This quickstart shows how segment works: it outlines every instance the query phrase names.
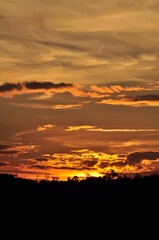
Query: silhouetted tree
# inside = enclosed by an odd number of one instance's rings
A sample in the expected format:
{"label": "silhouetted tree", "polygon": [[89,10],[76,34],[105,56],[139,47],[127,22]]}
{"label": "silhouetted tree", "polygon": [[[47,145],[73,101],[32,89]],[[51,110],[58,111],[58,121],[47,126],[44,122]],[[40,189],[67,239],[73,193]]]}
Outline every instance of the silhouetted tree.
{"label": "silhouetted tree", "polygon": [[78,182],[78,176],[74,176],[72,180],[76,182]]}
{"label": "silhouetted tree", "polygon": [[105,174],[103,177],[105,180],[109,180],[118,178],[118,173],[117,173],[113,170],[111,170],[111,172]]}

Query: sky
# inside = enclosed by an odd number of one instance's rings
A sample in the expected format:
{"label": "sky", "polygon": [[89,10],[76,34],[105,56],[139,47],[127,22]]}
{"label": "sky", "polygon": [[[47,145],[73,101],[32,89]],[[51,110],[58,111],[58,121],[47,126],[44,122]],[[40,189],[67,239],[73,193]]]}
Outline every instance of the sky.
{"label": "sky", "polygon": [[7,0],[0,2],[0,172],[16,174],[20,176],[35,179],[54,179],[65,180],[69,177],[78,176],[78,177],[101,176],[113,170],[122,175],[133,175],[137,174],[146,175],[159,173],[159,78],[158,74],[159,64],[159,0],[140,0],[136,1],[130,0],[84,0]]}

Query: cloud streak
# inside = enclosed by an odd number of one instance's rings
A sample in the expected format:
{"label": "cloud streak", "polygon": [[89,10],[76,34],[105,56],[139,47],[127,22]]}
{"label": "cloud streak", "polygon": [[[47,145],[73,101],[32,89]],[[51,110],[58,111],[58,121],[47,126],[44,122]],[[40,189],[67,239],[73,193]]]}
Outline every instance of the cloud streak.
{"label": "cloud streak", "polygon": [[49,92],[57,93],[70,92],[74,86],[75,85],[68,83],[60,83],[56,84],[52,82],[41,82],[34,81],[30,82],[14,83],[5,83],[0,86],[0,96],[3,97],[13,97],[14,95],[27,93],[38,92],[44,92],[42,93]]}
{"label": "cloud streak", "polygon": [[114,133],[119,133],[117,132],[125,133],[123,132],[127,133],[144,132],[158,132],[159,130],[159,129],[145,129],[147,128],[143,129],[119,129],[121,128],[117,129],[111,129],[97,128],[96,126],[88,125],[80,125],[82,126],[78,125],[80,126],[67,126],[69,127],[64,130],[68,132],[77,131],[84,130],[90,132],[99,132]]}
{"label": "cloud streak", "polygon": [[68,126],[68,127],[65,131],[69,132],[83,130],[87,130],[95,128],[93,127],[95,126],[86,125],[82,125],[80,126]]}
{"label": "cloud streak", "polygon": [[5,145],[1,145],[0,154],[0,156],[17,156],[21,154],[26,154],[30,152],[36,152],[36,151],[38,147],[37,145],[25,145],[19,144],[21,145],[17,144],[16,146],[16,144],[11,146]]}
{"label": "cloud streak", "polygon": [[144,95],[138,96],[134,98],[134,101],[153,101],[151,102],[155,101],[159,102],[159,95],[151,94],[149,95]]}
{"label": "cloud streak", "polygon": [[159,100],[155,99],[157,100],[152,99],[152,98],[148,100],[143,99],[139,97],[132,99],[126,97],[124,98],[112,99],[108,98],[110,99],[105,99],[99,102],[96,103],[99,104],[111,105],[120,106],[124,106],[141,107],[158,107],[159,105]]}
{"label": "cloud streak", "polygon": [[7,145],[0,144],[0,151],[7,149],[11,148],[9,147],[11,146]]}
{"label": "cloud streak", "polygon": [[1,162],[0,160],[0,167],[5,167],[10,165],[10,164],[6,162]]}
{"label": "cloud streak", "polygon": [[90,129],[86,129],[87,131],[94,132],[104,132],[111,133],[115,132],[113,133],[120,132],[122,133],[126,132],[124,133],[139,132],[158,132],[159,130],[159,129],[110,129],[96,128],[92,128]]}
{"label": "cloud streak", "polygon": [[56,84],[51,82],[38,82],[34,81],[32,82],[25,82],[24,84],[26,89],[33,90],[49,90],[60,89],[64,89],[68,88],[73,87],[73,84],[65,83],[61,82],[63,83]]}
{"label": "cloud streak", "polygon": [[60,109],[58,110],[64,109],[62,110],[69,109],[73,109],[78,108],[82,106],[82,104],[59,104],[52,106],[52,109],[58,109],[56,110]]}
{"label": "cloud streak", "polygon": [[43,131],[51,129],[57,125],[49,124],[44,124],[46,125],[38,126],[37,131]]}

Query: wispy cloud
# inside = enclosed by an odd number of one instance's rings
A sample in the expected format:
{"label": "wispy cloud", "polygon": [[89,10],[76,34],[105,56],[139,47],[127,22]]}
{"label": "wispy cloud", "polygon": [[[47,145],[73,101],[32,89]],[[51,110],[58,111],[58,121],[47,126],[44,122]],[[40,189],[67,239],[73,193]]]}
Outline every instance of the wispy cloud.
{"label": "wispy cloud", "polygon": [[6,162],[1,162],[0,160],[0,167],[3,167],[10,166],[10,163]]}
{"label": "wispy cloud", "polygon": [[151,106],[154,107],[158,107],[159,105],[159,101],[158,99],[154,97],[154,99],[151,95],[151,99],[146,99],[148,100],[143,99],[146,97],[141,98],[143,97],[139,97],[132,99],[134,98],[127,98],[129,97],[114,99],[105,99],[99,102],[96,103],[98,104],[115,105],[118,106],[124,106],[141,107],[145,106],[147,107]]}
{"label": "wispy cloud", "polygon": [[52,105],[52,109],[71,109],[78,108],[82,106],[82,104],[58,104],[53,106]]}
{"label": "wispy cloud", "polygon": [[[110,95],[111,94],[116,93],[127,92],[140,91],[147,90],[146,88],[139,86],[134,86],[126,87],[119,85],[106,85],[108,86],[104,85],[91,85],[91,90],[95,92],[104,94],[105,93]],[[149,89],[150,91],[150,88]]]}
{"label": "wispy cloud", "polygon": [[14,102],[16,103],[10,103],[11,105],[27,108],[42,109],[46,109],[53,110],[53,109],[57,110],[61,110],[74,109],[82,107],[83,104],[85,104],[85,102],[77,104],[53,104],[51,105],[43,103],[39,104],[41,103],[18,103]]}
{"label": "wispy cloud", "polygon": [[57,125],[49,124],[44,124],[46,125],[38,126],[37,131],[44,131],[50,129],[51,129]]}
{"label": "wispy cloud", "polygon": [[38,147],[39,146],[31,144],[29,145],[15,144],[11,146],[9,146],[0,150],[0,156],[17,156],[21,154],[26,154],[30,152],[36,152]]}
{"label": "wispy cloud", "polygon": [[96,132],[106,132],[110,133],[115,132],[158,132],[159,130],[159,129],[110,129],[96,128],[92,128],[90,129],[86,129],[87,131]]}
{"label": "wispy cloud", "polygon": [[125,128],[121,129],[120,128],[116,129],[111,128],[113,129],[111,129],[99,128],[95,126],[89,125],[82,125],[80,126],[68,126],[65,131],[71,132],[72,131],[87,130],[85,131],[92,132],[99,132],[114,133],[112,132],[116,133],[119,132],[124,133],[124,132],[128,133],[135,132],[158,132],[159,130],[159,129],[150,129],[146,128],[144,129],[140,128],[132,129],[134,128],[130,129]]}
{"label": "wispy cloud", "polygon": [[65,131],[71,132],[72,131],[86,130],[93,129],[94,127],[95,126],[86,125],[82,125],[80,126],[68,126],[68,127]]}
{"label": "wispy cloud", "polygon": [[[15,80],[16,79],[24,81],[24,79],[35,79],[52,81],[53,76],[55,82],[61,80],[78,82],[82,83],[84,78],[87,83],[94,82],[103,82],[103,79],[118,81],[130,79],[148,79],[150,75],[153,80],[157,78],[158,56],[158,5],[157,0],[147,1],[136,1],[124,0],[120,1],[112,0],[100,0],[98,4],[93,0],[86,0],[84,11],[80,0],[76,0],[76,4],[73,0],[64,0],[62,5],[58,2],[54,0],[50,1],[46,4],[41,0],[38,1],[37,12],[33,11],[36,3],[34,1],[29,3],[24,8],[24,2],[20,6],[18,0],[14,0],[14,8],[3,1],[0,5],[0,7],[5,14],[0,14],[1,30],[1,54],[0,61],[2,68],[2,78],[5,82],[13,74]],[[8,66],[10,67],[13,73],[7,73]],[[21,33],[23,27],[25,23],[25,32]]]}
{"label": "wispy cloud", "polygon": [[38,132],[40,133],[40,132],[48,130],[53,128],[57,125],[51,124],[43,124],[45,125],[36,126],[38,127],[30,130],[29,130],[18,132],[13,136],[16,137],[21,137],[25,135],[32,135]]}

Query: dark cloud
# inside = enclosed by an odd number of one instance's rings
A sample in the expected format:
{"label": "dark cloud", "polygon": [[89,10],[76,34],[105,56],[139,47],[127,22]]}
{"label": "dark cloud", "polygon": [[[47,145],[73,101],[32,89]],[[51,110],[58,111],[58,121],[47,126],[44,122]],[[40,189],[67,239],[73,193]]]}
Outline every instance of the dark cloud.
{"label": "dark cloud", "polygon": [[126,165],[127,165],[127,163],[122,161],[117,161],[112,163],[106,162],[101,162],[99,166],[99,168],[103,169],[111,166],[112,167],[116,166],[117,167],[122,167]]}
{"label": "dark cloud", "polygon": [[22,90],[22,84],[20,83],[5,83],[1,85],[0,88],[0,93],[9,92],[15,90],[19,91]]}
{"label": "dark cloud", "polygon": [[58,166],[60,167],[54,166],[49,166],[37,164],[33,165],[32,164],[31,168],[37,168],[43,170],[55,169],[60,170],[74,170],[78,171],[89,170],[93,170],[93,168],[85,166],[81,167],[66,166]]}
{"label": "dark cloud", "polygon": [[[133,152],[128,154],[125,161],[123,158],[124,156],[124,159],[126,155],[124,154],[118,154],[123,157],[120,160],[118,157],[118,161],[112,162],[108,162],[104,161],[100,162],[99,166],[98,167],[102,169],[112,166],[111,167],[117,166],[115,167],[123,167],[127,165],[133,165],[138,164],[142,162],[142,160],[149,160],[153,161],[159,159],[159,152],[154,152],[148,151],[150,152]],[[142,165],[138,165],[138,170],[141,167],[142,170]]]}
{"label": "dark cloud", "polygon": [[35,147],[35,145],[17,145],[13,144],[13,146],[3,145],[2,144],[0,150],[0,154],[1,156],[5,155],[9,155],[7,156],[11,155],[11,156],[13,155],[24,154],[28,153],[29,151],[33,151],[33,150]]}
{"label": "dark cloud", "polygon": [[61,82],[63,83],[56,84],[51,82],[40,82],[34,81],[32,82],[25,82],[25,87],[30,90],[36,90],[45,89],[43,90],[57,89],[62,88],[73,87],[73,84],[65,83]]}
{"label": "dark cloud", "polygon": [[100,162],[99,167],[99,168],[103,169],[109,166],[110,164],[107,162]]}
{"label": "dark cloud", "polygon": [[118,154],[118,159],[121,158],[125,158],[126,156],[126,154]]}
{"label": "dark cloud", "polygon": [[133,165],[141,162],[141,161],[145,159],[148,160],[157,160],[159,157],[159,152],[154,152],[148,151],[150,152],[135,152],[128,154],[126,162],[127,163],[130,165]]}
{"label": "dark cloud", "polygon": [[37,168],[43,170],[48,170],[52,168],[52,166],[48,166],[36,164],[29,167],[32,168]]}
{"label": "dark cloud", "polygon": [[11,148],[11,146],[7,145],[0,145],[0,155],[11,155],[19,153],[17,152],[19,151],[13,150]]}
{"label": "dark cloud", "polygon": [[0,167],[11,165],[9,163],[1,162],[0,163]]}
{"label": "dark cloud", "polygon": [[111,167],[115,166],[118,167],[122,167],[127,165],[128,164],[124,161],[118,161],[111,163],[102,161],[102,163],[101,161],[98,167],[101,169],[104,169],[111,166]]}
{"label": "dark cloud", "polygon": [[65,166],[55,167],[55,166],[52,168],[57,169],[70,170],[78,170],[79,171],[84,169],[82,169],[77,167]]}
{"label": "dark cloud", "polygon": [[50,82],[44,82],[30,81],[32,82],[12,83],[5,83],[0,86],[0,93],[10,92],[16,90],[16,91],[20,91],[24,89],[25,88],[29,90],[48,90],[55,89],[68,88],[73,87],[73,84],[68,83],[64,83],[62,82],[58,84],[57,84]]}
{"label": "dark cloud", "polygon": [[3,149],[1,152],[0,150],[0,154],[7,155],[11,155],[19,153],[19,151],[11,150],[6,150],[4,151]]}
{"label": "dark cloud", "polygon": [[38,161],[43,161],[41,162],[45,161],[48,161],[48,158],[44,157],[38,157],[34,159],[34,160]]}
{"label": "dark cloud", "polygon": [[82,162],[82,165],[88,167],[92,167],[96,165],[98,161],[99,160],[95,160],[89,161],[90,160],[86,160]]}
{"label": "dark cloud", "polygon": [[111,163],[110,166],[113,166],[122,167],[126,165],[127,165],[127,163],[122,161],[116,161],[118,162]]}
{"label": "dark cloud", "polygon": [[66,166],[62,166],[58,167],[54,166],[48,166],[36,164],[30,167],[33,168],[37,168],[43,170],[56,169],[71,170],[81,170],[79,168]]}
{"label": "dark cloud", "polygon": [[134,98],[134,101],[159,101],[159,95],[149,94],[151,95],[144,95],[138,96]]}
{"label": "dark cloud", "polygon": [[8,145],[0,145],[0,151],[6,149],[10,148],[10,146]]}

